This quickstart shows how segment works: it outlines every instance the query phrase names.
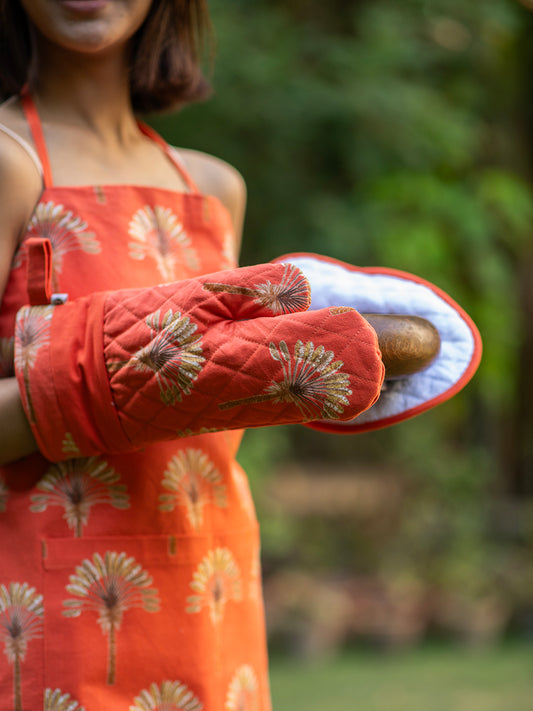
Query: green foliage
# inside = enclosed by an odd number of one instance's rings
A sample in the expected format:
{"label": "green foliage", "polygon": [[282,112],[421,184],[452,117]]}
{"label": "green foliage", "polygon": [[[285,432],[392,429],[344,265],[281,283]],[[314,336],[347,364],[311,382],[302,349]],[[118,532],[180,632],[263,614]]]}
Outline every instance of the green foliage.
{"label": "green foliage", "polygon": [[[465,308],[480,328],[484,343],[482,366],[471,385],[453,400],[418,419],[383,432],[348,439],[322,435],[300,428],[248,432],[240,456],[251,476],[263,526],[265,555],[278,558],[300,546],[306,563],[319,567],[344,563],[343,550],[352,545],[354,564],[383,571],[400,569],[438,584],[478,591],[516,577],[513,566],[528,557],[501,532],[491,535],[492,512],[512,467],[503,454],[502,426],[513,432],[512,422],[524,414],[517,401],[526,388],[522,366],[528,318],[519,273],[532,257],[533,199],[527,178],[532,157],[525,127],[528,83],[527,40],[531,19],[517,1],[491,0],[481,3],[452,0],[362,0],[354,2],[307,0],[235,0],[231,3],[210,1],[217,40],[213,98],[205,105],[190,107],[180,115],[154,118],[153,123],[171,142],[212,152],[234,164],[246,178],[250,195],[241,263],[261,262],[291,251],[316,251],[360,265],[384,265],[412,272],[442,287]],[[412,480],[417,492],[403,514],[395,541],[386,551],[354,526],[330,538],[319,523],[288,521],[263,505],[262,492],[269,472],[283,460],[291,458],[394,465]]]}
{"label": "green foliage", "polygon": [[192,145],[225,158],[241,170],[249,184],[249,204],[242,263],[265,261],[288,251],[318,251],[358,264],[381,264],[417,273],[449,291],[476,319],[487,345],[478,383],[493,408],[510,401],[517,386],[513,379],[520,325],[515,284],[515,266],[528,239],[533,207],[530,192],[509,163],[518,157],[508,141],[513,128],[516,46],[521,17],[517,7],[505,0],[491,0],[481,6],[456,0],[408,0],[399,4],[390,0],[325,6],[319,1],[278,3],[271,0],[226,3],[211,0],[218,51],[213,79],[215,95],[207,105],[190,108],[178,117],[158,119],[155,124],[178,144]]}

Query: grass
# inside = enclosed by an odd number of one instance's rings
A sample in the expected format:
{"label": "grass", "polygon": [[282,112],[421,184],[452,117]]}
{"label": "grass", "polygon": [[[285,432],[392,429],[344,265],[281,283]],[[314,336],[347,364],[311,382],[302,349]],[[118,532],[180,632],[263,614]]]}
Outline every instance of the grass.
{"label": "grass", "polygon": [[351,652],[333,660],[305,663],[273,657],[271,663],[271,681],[274,711],[456,711],[533,711],[533,645],[510,645],[499,648],[475,651],[446,647],[423,647],[418,650],[394,654]]}

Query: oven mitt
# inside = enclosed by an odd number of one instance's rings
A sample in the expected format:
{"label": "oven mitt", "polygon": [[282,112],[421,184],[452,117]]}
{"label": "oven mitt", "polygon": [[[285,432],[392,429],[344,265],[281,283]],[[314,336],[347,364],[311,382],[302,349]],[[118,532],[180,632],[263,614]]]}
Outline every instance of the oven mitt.
{"label": "oven mitt", "polygon": [[341,305],[353,307],[362,314],[392,314],[418,316],[427,319],[437,328],[440,338],[440,349],[436,357],[426,369],[405,377],[385,381],[382,393],[373,406],[351,420],[333,422],[324,420],[309,424],[313,428],[336,433],[354,433],[377,429],[394,424],[419,414],[449,399],[465,386],[474,374],[480,362],[482,346],[479,332],[470,318],[457,303],[436,286],[412,274],[385,268],[360,268],[321,255],[303,253],[285,255],[278,260],[289,262],[302,270],[311,285],[311,310]]}
{"label": "oven mitt", "polygon": [[132,451],[153,442],[217,430],[334,419],[352,419],[378,399],[384,374],[375,332],[356,311],[342,306],[309,311],[309,285],[298,268],[280,263],[236,269],[155,287],[101,292],[59,305],[24,306],[17,315],[15,338],[15,367],[25,411],[41,451],[51,462],[75,456]]}

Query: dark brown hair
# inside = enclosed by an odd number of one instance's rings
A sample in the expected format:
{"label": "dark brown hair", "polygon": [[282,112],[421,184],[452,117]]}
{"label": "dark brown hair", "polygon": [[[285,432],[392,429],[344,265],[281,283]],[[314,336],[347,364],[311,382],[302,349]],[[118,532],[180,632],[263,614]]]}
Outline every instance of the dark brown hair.
{"label": "dark brown hair", "polygon": [[[153,112],[173,109],[188,103],[204,99],[210,94],[210,87],[201,69],[201,54],[209,37],[210,27],[206,0],[154,0],[146,20],[133,38],[130,77],[130,88],[134,110],[141,112]],[[27,81],[32,58],[32,42],[29,24],[25,13],[17,0],[0,0],[0,99],[19,93]]]}

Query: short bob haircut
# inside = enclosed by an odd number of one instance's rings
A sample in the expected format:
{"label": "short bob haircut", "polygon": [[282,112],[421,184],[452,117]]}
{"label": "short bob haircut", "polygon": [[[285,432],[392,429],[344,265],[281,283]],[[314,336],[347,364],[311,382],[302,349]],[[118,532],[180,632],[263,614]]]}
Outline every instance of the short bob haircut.
{"label": "short bob haircut", "polygon": [[[136,111],[143,113],[157,112],[178,108],[188,103],[205,99],[209,96],[210,86],[201,69],[200,56],[209,35],[210,26],[206,0],[154,0],[145,21],[133,38],[131,62],[130,87],[133,106]],[[20,92],[29,79],[33,55],[32,35],[27,17],[18,0],[0,0],[0,100]]]}

